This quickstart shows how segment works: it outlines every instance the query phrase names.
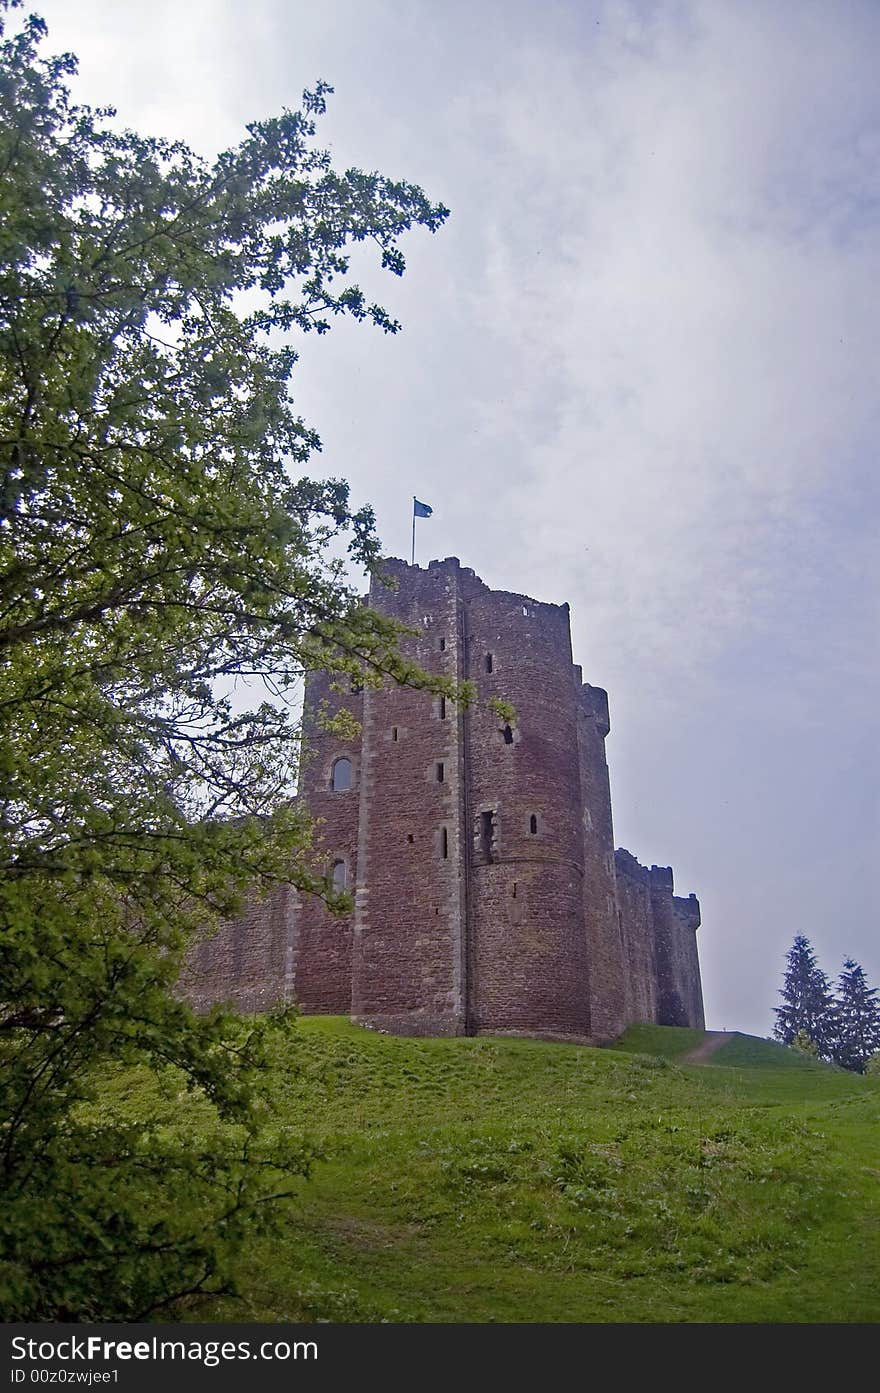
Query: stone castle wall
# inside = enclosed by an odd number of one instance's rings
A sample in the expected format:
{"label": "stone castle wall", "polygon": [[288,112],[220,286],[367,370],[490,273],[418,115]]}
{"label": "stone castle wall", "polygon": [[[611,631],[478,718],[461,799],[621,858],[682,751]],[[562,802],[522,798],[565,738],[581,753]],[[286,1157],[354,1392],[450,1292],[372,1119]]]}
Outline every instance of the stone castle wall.
{"label": "stone castle wall", "polygon": [[[626,851],[615,852],[605,740],[610,728],[606,692],[584,683],[572,661],[568,608],[490,589],[454,557],[421,569],[396,560],[384,564],[396,586],[373,585],[369,602],[414,630],[403,650],[424,668],[475,684],[478,699],[467,713],[426,692],[390,685],[351,691],[348,680],[312,673],[307,682],[300,794],[317,823],[316,841],[329,873],[334,864],[354,896],[354,912],[343,919],[330,914],[321,901],[282,887],[192,952],[183,989],[198,1005],[228,999],[243,1010],[260,1010],[279,1000],[294,1000],[303,1011],[342,1014],[377,1028],[414,1034],[515,1033],[608,1041],[632,1021],[703,1025],[695,931],[700,922],[697,900],[674,898],[671,870],[643,867]],[[325,729],[321,718],[342,706],[361,724],[358,738],[345,740]],[[514,704],[518,718],[510,727],[486,705],[494,695]],[[351,775],[334,788],[334,766],[347,759]]]}

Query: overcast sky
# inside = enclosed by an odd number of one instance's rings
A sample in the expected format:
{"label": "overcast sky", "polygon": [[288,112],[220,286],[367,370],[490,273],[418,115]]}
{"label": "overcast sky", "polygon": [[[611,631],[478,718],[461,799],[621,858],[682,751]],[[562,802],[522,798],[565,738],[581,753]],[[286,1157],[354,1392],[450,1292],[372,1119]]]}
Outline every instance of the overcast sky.
{"label": "overcast sky", "polygon": [[704,918],[699,935],[708,1025],[768,1035],[787,948],[796,932],[807,934],[832,977],[849,954],[880,984],[878,845],[878,313],[880,274],[880,8],[874,0],[698,0],[660,3],[584,0],[154,0],[33,0],[50,24],[52,47],[80,55],[80,98],[113,105],[143,133],[180,137],[209,155],[237,141],[246,122],[298,104],[302,88],[323,77],[337,89],[321,131],[337,162],[412,180],[452,209],[443,231],[409,238],[407,277],[365,282],[406,325],[395,339],[356,325],[305,342],[295,387],[298,406],[325,444],[313,472],[348,477],[357,501],[374,503],[386,554],[409,556],[412,494],[435,508],[420,528],[419,560],[456,554],[491,586],[571,605],[574,653],[588,681],[609,689],[613,733],[608,740],[616,840],[646,863],[673,864],[678,894],[698,893]]}

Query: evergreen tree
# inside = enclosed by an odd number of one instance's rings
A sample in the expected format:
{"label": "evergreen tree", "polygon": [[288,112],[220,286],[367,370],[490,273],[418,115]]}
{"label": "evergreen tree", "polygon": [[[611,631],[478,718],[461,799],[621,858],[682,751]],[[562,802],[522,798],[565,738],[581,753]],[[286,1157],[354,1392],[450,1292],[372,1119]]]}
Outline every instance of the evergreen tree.
{"label": "evergreen tree", "polygon": [[775,1008],[776,1020],[774,1036],[784,1044],[791,1045],[799,1033],[804,1033],[814,1044],[820,1058],[832,1059],[836,1035],[835,1004],[828,977],[820,969],[808,939],[803,935],[797,935],[787,956],[787,968],[780,993],[784,1005]]}
{"label": "evergreen tree", "polygon": [[833,1054],[834,1062],[846,1069],[863,1074],[874,1052],[880,1049],[880,1006],[877,989],[869,987],[863,968],[848,957],[838,980],[836,1010],[836,1035]]}

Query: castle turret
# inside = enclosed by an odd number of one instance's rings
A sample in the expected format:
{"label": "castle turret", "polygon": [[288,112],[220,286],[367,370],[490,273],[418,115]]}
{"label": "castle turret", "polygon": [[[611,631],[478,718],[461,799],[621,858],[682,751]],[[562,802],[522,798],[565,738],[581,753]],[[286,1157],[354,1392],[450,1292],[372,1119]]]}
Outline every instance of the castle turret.
{"label": "castle turret", "polygon": [[[480,696],[472,714],[465,717],[471,838],[469,907],[473,948],[470,992],[476,1029],[589,1035],[591,1031],[588,940],[584,920],[584,855],[577,702],[573,686],[568,605],[543,604],[524,596],[480,588],[463,603],[467,671]],[[485,703],[494,696],[514,704],[517,720],[508,727]]]}
{"label": "castle turret", "polygon": [[607,693],[602,689],[580,682],[581,671],[575,668],[578,712],[578,741],[582,812],[583,882],[583,913],[590,961],[592,1034],[597,1041],[611,1040],[621,1032],[630,1018],[627,1013],[627,972],[617,907],[612,816],[609,776],[605,752],[605,740],[610,730]]}

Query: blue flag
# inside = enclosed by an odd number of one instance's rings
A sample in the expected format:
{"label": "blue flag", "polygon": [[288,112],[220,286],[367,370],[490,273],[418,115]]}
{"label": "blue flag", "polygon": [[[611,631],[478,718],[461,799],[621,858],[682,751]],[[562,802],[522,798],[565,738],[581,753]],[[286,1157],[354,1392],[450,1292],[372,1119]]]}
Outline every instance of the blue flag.
{"label": "blue flag", "polygon": [[422,517],[427,518],[432,515],[432,507],[422,502],[414,497],[413,502],[413,513],[414,517]]}

